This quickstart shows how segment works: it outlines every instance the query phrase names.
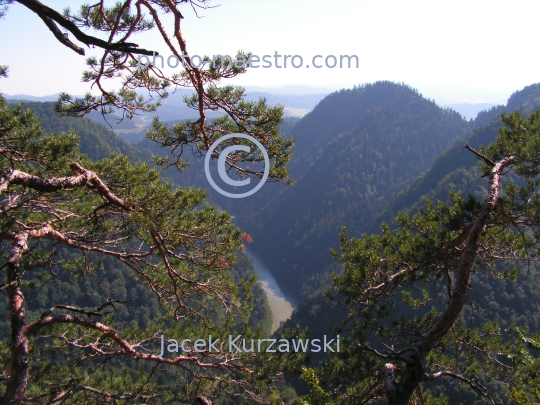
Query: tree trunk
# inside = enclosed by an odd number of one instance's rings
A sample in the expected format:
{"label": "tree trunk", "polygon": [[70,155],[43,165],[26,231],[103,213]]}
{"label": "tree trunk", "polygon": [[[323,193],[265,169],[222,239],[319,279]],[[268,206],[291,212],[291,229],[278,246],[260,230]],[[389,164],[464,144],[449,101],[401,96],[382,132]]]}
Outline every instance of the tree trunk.
{"label": "tree trunk", "polygon": [[441,315],[415,348],[411,349],[412,355],[401,375],[400,383],[396,384],[395,380],[397,367],[391,363],[382,367],[386,380],[385,384],[387,401],[387,405],[407,405],[416,388],[424,379],[424,369],[423,364],[429,353],[441,340],[457,319],[466,301],[470,287],[470,278],[477,252],[478,242],[483,232],[485,226],[499,199],[500,180],[501,174],[504,168],[514,163],[514,157],[510,156],[503,159],[495,164],[491,171],[488,196],[472,226],[472,228],[468,234],[458,265],[455,284],[449,302]]}
{"label": "tree trunk", "polygon": [[199,396],[195,398],[192,404],[193,405],[212,405],[212,402],[204,397],[200,396]]}
{"label": "tree trunk", "polygon": [[415,363],[406,366],[405,370],[400,383],[397,388],[394,395],[392,400],[387,402],[387,405],[407,405],[409,402],[409,400],[417,388],[419,384],[423,381],[424,377],[424,370],[421,364],[419,365]]}
{"label": "tree trunk", "polygon": [[23,234],[16,237],[7,264],[7,281],[8,285],[7,290],[9,302],[9,316],[11,320],[11,358],[7,368],[7,372],[9,379],[3,401],[3,405],[22,405],[27,387],[29,371],[28,341],[25,331],[26,323],[24,303],[24,296],[21,288],[22,282],[20,271],[20,260],[23,254],[27,249],[27,234]]}

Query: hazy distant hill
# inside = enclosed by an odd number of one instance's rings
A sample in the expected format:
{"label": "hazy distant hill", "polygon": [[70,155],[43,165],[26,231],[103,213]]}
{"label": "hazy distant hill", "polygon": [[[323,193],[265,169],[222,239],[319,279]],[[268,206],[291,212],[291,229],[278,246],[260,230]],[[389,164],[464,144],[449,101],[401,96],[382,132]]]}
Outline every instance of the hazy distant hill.
{"label": "hazy distant hill", "polygon": [[135,118],[131,120],[115,114],[110,114],[104,115],[97,111],[93,111],[85,115],[85,117],[103,125],[107,128],[113,130],[124,129],[137,129]]}
{"label": "hazy distant hill", "polygon": [[7,100],[12,101],[27,101],[40,102],[55,101],[58,99],[59,93],[56,94],[44,96],[35,96],[23,94],[12,95],[12,96],[6,94],[2,94],[2,97]]}
{"label": "hazy distant hill", "polygon": [[256,101],[260,98],[265,98],[270,105],[275,105],[280,104],[286,107],[290,107],[298,109],[304,109],[310,111],[324,98],[329,94],[327,93],[305,94],[292,94],[290,95],[272,94],[268,92],[247,92],[247,99],[251,101]]}
{"label": "hazy distant hill", "polygon": [[314,110],[297,123],[292,130],[296,143],[293,160],[290,164],[292,175],[298,180],[293,187],[267,185],[252,202],[237,210],[230,206],[240,222],[254,237],[253,250],[272,270],[282,289],[298,298],[303,283],[312,284],[315,279],[328,272],[334,264],[329,253],[330,247],[337,247],[339,230],[346,224],[352,232],[360,233],[369,229],[376,215],[382,212],[398,192],[430,166],[440,153],[466,134],[469,125],[457,112],[441,108],[409,87],[389,82],[380,82],[333,93],[321,101]]}
{"label": "hazy distant hill", "polygon": [[[247,92],[246,100],[251,101],[257,101],[261,98],[265,98],[270,106],[279,104],[285,107],[285,116],[295,116],[299,114],[304,115],[313,109],[317,103],[327,95],[327,93],[307,94],[273,94],[269,92]],[[167,99],[163,100],[162,105],[155,113],[144,113],[143,116],[150,116],[157,115],[164,121],[170,121],[196,117],[196,111],[188,108],[183,101],[183,96],[193,93],[191,90],[183,89],[175,91],[175,93],[171,93]],[[207,111],[207,117],[210,118],[221,116],[224,112],[216,111]]]}
{"label": "hazy distant hill", "polygon": [[[94,113],[88,114],[90,118],[109,127],[109,123],[115,129],[126,129],[135,128],[135,124],[150,124],[152,117],[158,115],[162,121],[170,121],[186,119],[196,117],[197,112],[187,106],[183,100],[183,96],[189,96],[195,92],[191,89],[184,88],[180,88],[175,91],[170,93],[168,97],[162,101],[162,105],[153,113],[141,113],[133,118],[135,120],[124,120],[119,124],[112,115],[107,117],[109,122],[105,122],[100,113]],[[279,104],[285,107],[285,116],[302,116],[313,109],[328,93],[323,90],[291,86],[278,89],[273,93],[273,89],[261,91],[257,90],[251,91],[248,90],[246,99],[250,101],[257,101],[264,96],[270,105],[275,105]],[[11,95],[2,95],[6,100],[17,101],[47,102],[57,101],[59,94],[43,96],[35,96],[22,94],[10,96]],[[224,112],[216,111],[207,111],[207,118],[213,118],[221,116]],[[317,94],[312,92],[317,90]],[[288,88],[290,93],[286,92]]]}

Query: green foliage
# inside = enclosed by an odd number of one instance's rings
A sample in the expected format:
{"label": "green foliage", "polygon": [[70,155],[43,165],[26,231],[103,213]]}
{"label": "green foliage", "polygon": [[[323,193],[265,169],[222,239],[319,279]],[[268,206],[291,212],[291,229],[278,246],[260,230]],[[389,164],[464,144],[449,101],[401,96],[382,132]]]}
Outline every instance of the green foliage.
{"label": "green foliage", "polygon": [[[196,154],[205,149],[220,138],[222,134],[239,133],[248,134],[261,142],[267,151],[271,162],[269,174],[270,181],[278,181],[287,184],[291,184],[292,180],[288,178],[289,174],[287,164],[291,157],[292,139],[286,139],[279,131],[279,127],[283,114],[282,106],[272,107],[267,105],[265,100],[261,98],[258,102],[245,100],[245,91],[242,87],[224,86],[220,88],[210,88],[207,92],[209,98],[221,100],[227,105],[229,114],[225,114],[221,117],[210,120],[209,124],[211,128],[218,128],[209,140],[201,136],[196,120],[186,120],[175,124],[171,127],[165,123],[160,122],[158,118],[154,118],[153,125],[147,134],[148,138],[163,146],[172,147],[170,156],[160,158],[159,163],[164,166],[173,165],[183,171],[190,163],[182,157],[183,147],[178,149],[178,145],[191,146]],[[253,168],[253,163],[259,163],[264,161],[262,153],[249,156],[238,153],[234,155],[229,155],[229,159],[237,164],[233,171],[239,176],[260,176],[259,169]],[[196,110],[199,104],[200,94],[196,93],[189,97],[185,97],[186,104]],[[239,144],[238,138],[220,143],[218,150],[222,151],[226,147]],[[243,143],[253,147],[252,143],[247,140]],[[247,163],[240,168],[242,163]]]}
{"label": "green foliage", "polygon": [[[3,152],[6,159],[2,159],[2,168],[11,167],[24,168],[26,161],[37,163],[42,167],[53,170],[66,165],[78,152],[78,138],[72,133],[59,136],[51,135],[46,136],[38,119],[31,111],[24,111],[22,105],[17,105],[11,112],[4,99],[0,97],[1,128],[0,126],[2,145],[6,148]],[[17,136],[8,136],[19,129],[21,133]]]}
{"label": "green foliage", "polygon": [[[139,162],[145,159],[136,150],[121,143],[94,124],[82,125],[80,120],[67,123],[81,135],[73,138],[90,157],[79,155],[76,147],[58,163],[58,174],[47,169],[50,160],[32,161],[22,154],[12,158],[4,149],[8,162],[2,174],[9,185],[3,189],[9,213],[2,225],[3,258],[7,272],[12,334],[10,365],[21,365],[9,377],[5,397],[14,396],[14,389],[26,389],[26,352],[26,339],[30,339],[34,351],[30,355],[33,377],[27,393],[31,401],[89,403],[119,401],[172,403],[191,400],[199,392],[215,397],[245,393],[246,400],[261,402],[269,374],[262,377],[249,369],[255,360],[241,355],[198,353],[175,357],[169,364],[177,368],[169,374],[185,387],[182,398],[169,385],[154,381],[167,373],[165,362],[146,353],[160,330],[192,338],[209,332],[219,336],[231,330],[240,330],[247,336],[256,336],[249,326],[262,319],[264,329],[269,323],[267,307],[255,319],[247,320],[253,299],[260,296],[260,289],[253,295],[254,278],[244,279],[249,268],[232,270],[241,241],[241,231],[232,224],[230,215],[205,204],[206,192],[194,189],[178,189],[162,181],[156,171],[146,164],[132,166],[126,156],[110,153],[119,152]],[[184,65],[185,70],[167,77],[155,66],[140,67],[135,55],[148,55],[152,53],[129,41],[131,36],[151,30],[156,27],[174,55],[188,54],[179,26],[183,17],[177,7],[186,2],[146,2],[143,7],[127,3],[84,5],[75,14],[67,7],[62,15],[44,5],[26,6],[41,17],[60,43],[82,55],[86,51],[74,42],[79,41],[103,49],[102,57],[89,57],[83,81],[100,90],[102,94],[76,97],[63,93],[55,105],[55,111],[68,116],[80,116],[95,110],[131,118],[140,110],[154,112],[171,87],[193,87],[197,93],[185,102],[197,112],[198,119],[175,127],[173,135],[156,121],[153,139],[171,148],[172,161],[159,160],[161,164],[184,168],[182,153],[185,147],[198,155],[207,151],[211,144],[229,131],[247,133],[261,141],[271,157],[270,180],[290,184],[287,166],[293,141],[283,137],[278,128],[283,113],[281,107],[269,107],[264,100],[247,102],[243,88],[229,86],[218,88],[221,79],[233,77],[246,71],[245,66],[208,66],[209,59],[205,57],[202,68]],[[57,304],[29,324],[13,298],[37,289],[39,305],[46,305],[46,299],[38,291],[53,279],[45,272],[66,271],[77,279],[111,270],[103,256],[120,260],[118,282],[129,270],[137,283],[152,292],[161,312],[148,311],[138,322],[119,316],[118,322],[129,322],[129,326],[114,325],[111,318],[102,318],[122,332],[112,331],[106,326],[69,315],[73,312],[93,317],[102,315],[103,308],[114,304],[111,300],[96,309]],[[261,177],[262,169],[253,169],[250,163],[263,161],[255,152],[230,154],[226,162],[241,176]],[[157,365],[152,370],[128,361],[122,365],[121,356],[129,356],[136,360],[151,360]],[[116,91],[104,91],[106,79],[122,79],[121,88]],[[228,116],[211,121],[206,119],[206,110],[223,110]],[[71,300],[82,302],[75,284],[65,283]],[[39,114],[47,130],[57,130],[58,119],[46,123],[51,114]],[[164,29],[162,21],[174,22],[174,45]],[[67,371],[84,362],[88,365],[68,379]],[[14,337],[35,331],[40,331],[37,337]],[[20,163],[23,174],[15,171],[13,162]],[[222,153],[227,144],[221,144],[214,154]],[[59,33],[60,25],[73,35]],[[45,136],[37,135],[38,142],[48,140]],[[67,253],[60,249],[61,244],[69,247]],[[202,0],[196,5],[206,7],[206,1]],[[87,127],[93,134],[85,139]],[[97,37],[81,30],[97,32]],[[246,59],[250,53],[238,52]],[[146,18],[141,9],[150,12]],[[13,242],[27,238],[22,244]],[[116,395],[109,392],[128,392]]]}
{"label": "green foliage", "polygon": [[[334,276],[335,297],[349,309],[342,326],[351,331],[349,339],[344,341],[344,353],[328,358],[310,380],[313,386],[310,395],[320,395],[320,386],[329,387],[325,394],[332,397],[327,403],[376,403],[386,397],[381,372],[389,362],[400,364],[398,373],[405,373],[412,363],[416,364],[415,350],[420,350],[434,332],[442,313],[448,311],[454,295],[459,293],[458,272],[463,266],[463,249],[472,249],[466,247],[475,222],[484,209],[475,196],[451,193],[448,205],[440,200],[436,206],[427,200],[426,207],[411,217],[400,213],[396,220],[398,228],[395,232],[385,223],[379,236],[365,234],[360,238],[349,238],[347,230],[343,229],[340,236],[341,253],[333,252],[334,257],[344,264],[344,273]],[[534,397],[539,363],[536,319],[519,317],[521,310],[511,303],[511,297],[488,295],[500,283],[531,282],[523,280],[524,267],[537,278],[539,209],[538,190],[540,126],[540,112],[535,112],[526,120],[517,112],[502,118],[505,124],[495,142],[484,150],[483,171],[488,175],[495,163],[509,158],[517,181],[509,180],[504,184],[504,194],[488,218],[477,248],[472,269],[474,274],[465,288],[474,292],[459,316],[449,329],[428,353],[422,365],[422,389],[440,390],[439,379],[450,378],[462,386],[462,393],[451,401],[467,398],[467,403],[473,403],[480,395],[506,404],[512,398],[521,403]],[[500,316],[509,308],[514,319]],[[494,299],[500,310],[492,310]],[[320,379],[321,385],[314,383],[314,378]],[[406,381],[398,378],[396,384]]]}
{"label": "green foliage", "polygon": [[310,392],[306,398],[298,400],[300,405],[325,405],[330,403],[331,396],[322,389],[319,385],[319,380],[314,370],[309,368],[303,367],[302,370],[302,378],[307,382]]}
{"label": "green foliage", "polygon": [[[232,224],[230,215],[204,204],[205,192],[201,190],[176,188],[162,181],[158,172],[145,164],[131,165],[127,157],[114,154],[98,163],[79,153],[79,138],[74,134],[46,135],[35,116],[20,105],[12,109],[0,98],[0,141],[2,182],[16,169],[41,179],[51,179],[64,176],[64,186],[54,189],[41,188],[31,183],[10,183],[3,193],[3,214],[0,219],[3,270],[12,252],[10,235],[53,228],[55,233],[37,233],[31,238],[20,263],[22,293],[26,298],[26,324],[33,325],[49,318],[81,313],[113,329],[140,353],[132,361],[110,335],[77,323],[63,322],[44,327],[30,337],[30,382],[26,397],[36,403],[46,403],[67,392],[64,402],[82,404],[106,403],[110,397],[131,403],[185,403],[201,392],[216,395],[216,383],[222,395],[243,392],[253,382],[252,391],[255,399],[265,391],[264,377],[250,382],[248,367],[255,367],[254,359],[222,352],[214,356],[194,353],[178,360],[179,367],[141,362],[145,353],[159,354],[159,336],[197,339],[206,335],[225,336],[233,330],[251,336],[250,328],[261,327],[267,334],[272,320],[260,286],[253,294],[254,271],[245,255],[241,255],[240,266],[234,268],[241,243],[241,231]],[[70,185],[77,174],[72,162],[92,171],[121,202],[119,208],[97,182],[79,187]],[[0,355],[8,364],[11,350],[8,344],[13,326],[7,318],[2,323],[3,343]],[[9,314],[13,303],[4,299],[0,305]],[[250,314],[254,298],[260,312]],[[220,372],[219,362],[224,362],[227,372]],[[236,379],[242,384],[230,383]]]}
{"label": "green foliage", "polygon": [[43,129],[47,133],[52,133],[71,132],[76,133],[79,139],[81,152],[86,154],[93,160],[99,160],[107,157],[114,153],[122,154],[127,156],[134,162],[148,161],[149,157],[126,142],[116,136],[112,131],[90,119],[70,117],[64,117],[57,115],[54,111],[54,103],[50,102],[22,102],[23,109],[30,109],[37,118]]}
{"label": "green foliage", "polygon": [[482,181],[480,168],[474,155],[464,150],[465,143],[477,149],[490,144],[494,142],[498,134],[498,130],[501,125],[501,114],[506,111],[521,110],[525,116],[531,113],[531,109],[540,107],[540,84],[533,84],[512,95],[505,106],[500,106],[489,111],[479,114],[472,125],[473,132],[464,139],[457,142],[454,146],[443,153],[436,159],[432,167],[416,179],[411,185],[406,187],[398,194],[394,200],[374,222],[369,232],[379,232],[381,222],[386,222],[394,224],[394,218],[397,212],[402,211],[414,213],[423,206],[426,199],[447,201],[448,192],[452,190],[466,194],[472,194],[481,199],[486,196],[485,186]]}
{"label": "green foliage", "polygon": [[[162,158],[157,161],[164,166],[173,165],[182,171],[186,166],[186,154],[201,155],[208,151],[212,144],[224,135],[230,133],[243,133],[254,137],[265,147],[270,159],[269,180],[291,184],[287,164],[290,159],[293,141],[280,134],[278,127],[283,114],[282,106],[270,107],[263,98],[256,102],[245,100],[245,90],[237,86],[221,86],[221,80],[235,77],[247,71],[247,64],[227,63],[222,57],[215,61],[204,55],[198,66],[192,61],[180,28],[182,15],[177,7],[186,2],[156,3],[145,3],[144,9],[151,13],[147,16],[142,13],[142,7],[126,2],[109,7],[102,3],[95,5],[84,5],[76,12],[66,9],[64,15],[67,20],[95,32],[107,32],[108,43],[95,38],[95,44],[104,50],[100,57],[87,58],[88,71],[83,72],[83,82],[90,83],[101,91],[99,95],[87,94],[83,97],[74,97],[62,92],[55,107],[58,113],[70,116],[81,116],[93,111],[99,111],[105,114],[120,113],[123,118],[132,119],[139,111],[155,112],[172,88],[193,88],[193,94],[183,99],[196,118],[176,125],[172,130],[156,119],[153,129],[148,134],[149,138],[170,149],[170,160]],[[184,68],[168,75],[162,69],[165,65],[163,56],[141,48],[127,40],[133,35],[144,33],[157,27],[168,50]],[[229,155],[226,164],[240,176],[262,178],[263,169],[253,166],[252,162],[263,162],[262,153],[234,153]],[[104,91],[106,80],[122,78],[122,87],[116,91]],[[246,61],[252,54],[240,50],[234,58]],[[213,120],[207,119],[207,113],[222,111],[224,116]],[[216,158],[232,142],[224,142],[213,153]],[[165,21],[174,27],[174,39],[168,36]],[[201,0],[197,6],[206,8],[206,0]]]}

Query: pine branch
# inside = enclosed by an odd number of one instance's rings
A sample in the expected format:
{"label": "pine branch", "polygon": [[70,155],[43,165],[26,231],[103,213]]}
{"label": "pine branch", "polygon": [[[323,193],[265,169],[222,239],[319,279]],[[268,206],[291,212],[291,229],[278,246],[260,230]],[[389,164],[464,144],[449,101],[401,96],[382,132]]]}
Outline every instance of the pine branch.
{"label": "pine branch", "polygon": [[20,185],[39,191],[46,192],[53,192],[68,189],[78,188],[84,186],[90,186],[96,190],[103,198],[127,211],[131,211],[131,208],[126,206],[123,201],[113,193],[110,190],[103,182],[95,172],[84,168],[74,161],[70,167],[78,175],[74,176],[49,178],[43,178],[15,169],[7,169],[0,173],[0,195],[4,193],[11,184]]}
{"label": "pine branch", "polygon": [[492,167],[495,166],[495,163],[487,157],[474,149],[467,144],[464,147],[464,149],[466,149],[472,152],[473,153],[480,159]]}
{"label": "pine branch", "polygon": [[55,23],[60,25],[74,35],[76,39],[82,42],[88,46],[93,45],[107,50],[128,53],[147,55],[158,55],[158,53],[144,49],[139,49],[137,44],[125,42],[108,42],[103,40],[86,34],[79,29],[76,24],[56,11],[36,0],[15,0],[19,3],[31,10],[39,16],[60,42],[69,48],[82,55],[85,54],[84,50],[76,45],[61,33]]}

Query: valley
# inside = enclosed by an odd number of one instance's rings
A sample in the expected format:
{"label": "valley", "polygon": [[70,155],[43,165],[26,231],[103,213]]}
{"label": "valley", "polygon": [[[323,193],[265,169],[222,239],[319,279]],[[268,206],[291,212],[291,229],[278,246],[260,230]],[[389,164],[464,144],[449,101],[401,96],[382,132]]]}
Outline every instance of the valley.
{"label": "valley", "polygon": [[255,254],[249,250],[246,251],[257,273],[259,281],[260,282],[265,293],[270,306],[272,310],[273,320],[273,324],[272,333],[278,329],[281,323],[286,322],[291,316],[296,307],[286,298],[272,275],[271,271],[265,267],[263,263],[259,260]]}
{"label": "valley", "polygon": [[[380,232],[383,221],[396,228],[395,218],[399,211],[412,214],[422,211],[426,199],[448,201],[448,191],[471,193],[482,199],[485,194],[476,157],[462,148],[466,143],[477,149],[492,142],[500,125],[499,117],[502,111],[520,110],[526,115],[539,105],[540,85],[532,85],[512,95],[506,106],[499,106],[480,112],[475,120],[465,120],[456,111],[439,107],[408,86],[389,82],[379,82],[329,94],[302,118],[287,118],[281,128],[285,136],[294,138],[296,144],[290,167],[295,181],[293,187],[270,183],[252,197],[237,201],[224,198],[207,187],[200,161],[195,159],[183,173],[171,168],[164,172],[169,180],[182,187],[205,188],[211,203],[233,214],[235,223],[252,236],[252,241],[240,257],[235,271],[239,278],[257,274],[258,280],[251,323],[253,327],[262,326],[266,333],[282,333],[286,328],[307,327],[313,336],[330,334],[347,315],[342,308],[326,298],[324,291],[332,291],[332,275],[344,272],[341,264],[332,258],[331,249],[339,251],[339,231],[345,226],[352,236]],[[75,129],[81,140],[81,150],[94,159],[100,159],[112,153],[126,154],[133,162],[150,162],[152,153],[163,153],[151,142],[141,138],[141,129],[126,125],[114,131],[125,137],[138,132],[139,142],[127,143],[108,129],[92,120],[54,116],[52,103],[27,102],[24,107],[32,109],[48,132]],[[535,291],[540,289],[539,275],[534,268],[528,278],[521,279],[529,293],[521,296],[505,283],[491,282],[480,276],[474,278],[483,288],[484,305],[491,308],[495,290],[501,296],[511,318],[520,321],[523,328],[531,332],[537,331],[540,320],[536,315],[525,318],[517,311],[526,301],[535,308],[540,305],[540,297]],[[454,400],[473,400],[458,391],[446,390]],[[115,277],[122,277],[123,269],[114,269]],[[325,360],[326,356],[314,356],[316,364]]]}

